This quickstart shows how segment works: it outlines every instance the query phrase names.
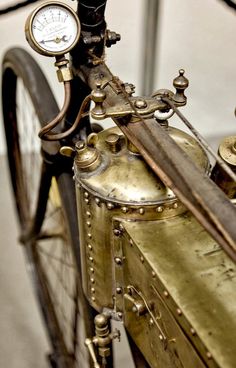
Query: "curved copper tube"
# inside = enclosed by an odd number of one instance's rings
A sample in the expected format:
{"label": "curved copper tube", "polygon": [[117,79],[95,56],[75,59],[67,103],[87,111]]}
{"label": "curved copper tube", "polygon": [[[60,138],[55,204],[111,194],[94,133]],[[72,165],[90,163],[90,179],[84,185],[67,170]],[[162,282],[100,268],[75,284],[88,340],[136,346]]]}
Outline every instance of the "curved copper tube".
{"label": "curved copper tube", "polygon": [[68,109],[70,103],[71,97],[71,86],[70,82],[64,82],[64,89],[65,95],[64,102],[63,106],[61,110],[55,118],[48,123],[40,130],[38,135],[41,139],[46,140],[47,135],[46,134],[61,122],[65,115]]}
{"label": "curved copper tube", "polygon": [[[49,141],[53,141],[63,139],[71,134],[75,131],[79,124],[82,117],[84,111],[87,107],[91,100],[91,95],[87,95],[89,96],[86,96],[81,105],[80,109],[78,113],[75,121],[71,127],[67,130],[65,132],[53,134],[46,134],[46,133],[53,128],[46,131],[42,138],[43,139]],[[48,125],[51,124],[50,122]]]}

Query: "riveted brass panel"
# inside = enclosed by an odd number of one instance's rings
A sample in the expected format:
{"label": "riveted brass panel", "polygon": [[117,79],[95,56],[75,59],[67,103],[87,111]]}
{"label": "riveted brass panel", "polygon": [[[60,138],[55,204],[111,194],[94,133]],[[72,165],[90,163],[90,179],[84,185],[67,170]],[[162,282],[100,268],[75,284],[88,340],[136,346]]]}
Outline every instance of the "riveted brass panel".
{"label": "riveted brass panel", "polygon": [[[187,214],[170,219],[159,221],[134,222],[122,221],[123,230],[122,235],[122,250],[124,259],[122,277],[117,273],[117,283],[122,283],[123,293],[123,302],[118,298],[118,308],[124,312],[124,321],[132,337],[144,353],[146,358],[152,367],[211,367],[234,368],[236,361],[236,351],[235,347],[236,335],[236,274],[235,265],[202,228],[191,215]],[[133,299],[140,299],[141,294],[148,306],[148,312],[139,317],[131,307]],[[163,346],[163,331],[168,345]],[[130,285],[133,292],[130,299]],[[153,324],[153,315],[157,317]]]}

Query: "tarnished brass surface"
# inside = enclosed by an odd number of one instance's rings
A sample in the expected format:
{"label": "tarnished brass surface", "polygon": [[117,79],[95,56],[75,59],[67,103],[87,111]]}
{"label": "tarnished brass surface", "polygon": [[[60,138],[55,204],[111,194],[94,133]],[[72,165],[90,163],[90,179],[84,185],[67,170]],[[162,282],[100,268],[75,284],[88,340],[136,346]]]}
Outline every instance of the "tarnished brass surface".
{"label": "tarnished brass surface", "polygon": [[[236,211],[227,197],[208,177],[203,175],[197,170],[195,166],[168,135],[163,128],[149,120],[144,120],[136,108],[135,115],[140,119],[134,124],[133,119],[125,118],[112,118],[126,136],[139,151],[142,155],[144,159],[156,174],[168,187],[172,189],[181,201],[194,215],[202,225],[230,256],[230,257],[236,261],[236,228],[231,220],[236,216]],[[92,70],[85,66],[81,66],[81,71],[85,80],[92,89],[96,88],[97,82],[104,84],[110,81],[116,81],[118,86],[114,90],[108,83],[105,89],[106,97],[103,107],[116,105],[117,99],[122,99],[124,103],[132,103],[122,87],[122,83],[115,78],[105,64],[102,63]]]}
{"label": "tarnished brass surface", "polygon": [[[114,253],[122,251],[123,260],[122,265],[116,266],[116,283],[122,290],[122,294],[117,295],[117,307],[124,315],[125,325],[152,367],[213,367],[234,368],[236,360],[235,342],[236,338],[236,266],[189,213],[166,220],[141,222],[137,221],[116,221],[115,228],[122,228],[118,241],[114,239]],[[140,299],[140,294],[151,310],[139,317],[126,295],[130,293],[131,289],[133,298]],[[201,358],[196,357],[195,349]],[[154,315],[157,321],[152,321]]]}
{"label": "tarnished brass surface", "polygon": [[[160,203],[169,199],[175,198],[174,194],[156,176],[144,161],[140,155],[134,154],[127,149],[125,139],[123,135],[117,127],[115,127],[99,133],[96,148],[102,155],[102,163],[98,169],[88,175],[78,168],[75,160],[76,177],[83,187],[107,201],[113,201],[126,204],[143,204]],[[170,135],[176,142],[198,166],[205,173],[209,168],[209,163],[206,155],[195,139],[175,128],[170,127],[166,129]],[[108,144],[109,138],[115,134],[120,137],[119,150],[114,154],[114,148]]]}
{"label": "tarnished brass surface", "polygon": [[236,136],[232,136],[225,138],[221,143],[219,147],[219,153],[222,158],[230,165],[234,167],[236,167]]}
{"label": "tarnished brass surface", "polygon": [[[226,194],[229,198],[235,198],[236,196],[236,182],[232,180],[216,162],[216,164],[214,168],[213,168],[211,176],[212,178],[215,182]],[[231,136],[226,138],[220,143],[219,150],[219,154],[222,159],[229,165],[234,172],[236,172],[236,136]]]}
{"label": "tarnished brass surface", "polygon": [[[155,176],[139,154],[135,154],[129,151],[124,137],[117,127],[100,132],[94,143],[94,148],[99,156],[100,164],[88,171],[84,165],[80,165],[80,153],[76,154],[74,167],[76,182],[81,246],[83,283],[84,290],[92,305],[99,311],[104,307],[113,308],[114,285],[113,280],[111,240],[113,236],[112,227],[112,220],[116,217],[132,220],[155,220],[174,217],[186,212],[186,208],[181,204],[170,190],[159,180]],[[185,133],[173,128],[167,128],[170,134],[203,171],[207,171],[209,166],[207,157],[196,141]],[[114,150],[114,141],[119,143]],[[116,134],[119,139],[113,139]]]}

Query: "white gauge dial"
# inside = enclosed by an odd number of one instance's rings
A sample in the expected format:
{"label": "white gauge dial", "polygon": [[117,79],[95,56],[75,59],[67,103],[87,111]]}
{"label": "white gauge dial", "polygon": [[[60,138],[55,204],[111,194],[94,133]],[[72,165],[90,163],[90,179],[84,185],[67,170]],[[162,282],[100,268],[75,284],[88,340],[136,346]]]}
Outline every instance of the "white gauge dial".
{"label": "white gauge dial", "polygon": [[31,46],[37,51],[42,54],[52,56],[61,55],[71,50],[77,42],[80,34],[80,26],[78,18],[74,11],[66,5],[58,2],[52,2],[45,4],[34,11],[26,22],[26,37]]}

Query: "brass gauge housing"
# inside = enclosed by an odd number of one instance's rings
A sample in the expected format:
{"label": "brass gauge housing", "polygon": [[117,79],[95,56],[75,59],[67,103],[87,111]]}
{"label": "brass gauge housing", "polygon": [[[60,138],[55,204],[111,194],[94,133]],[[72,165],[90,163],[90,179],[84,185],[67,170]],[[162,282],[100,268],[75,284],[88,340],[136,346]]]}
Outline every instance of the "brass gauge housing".
{"label": "brass gauge housing", "polygon": [[59,56],[68,53],[78,42],[80,34],[80,23],[77,15],[72,8],[67,5],[57,1],[54,1],[45,3],[37,8],[31,13],[26,22],[25,29],[26,38],[31,47],[40,54],[47,56]]}

